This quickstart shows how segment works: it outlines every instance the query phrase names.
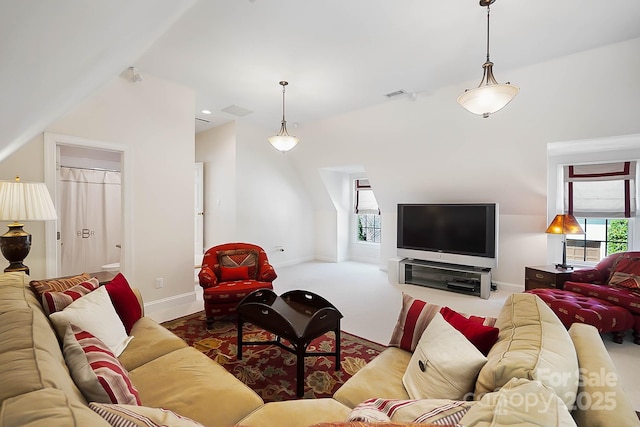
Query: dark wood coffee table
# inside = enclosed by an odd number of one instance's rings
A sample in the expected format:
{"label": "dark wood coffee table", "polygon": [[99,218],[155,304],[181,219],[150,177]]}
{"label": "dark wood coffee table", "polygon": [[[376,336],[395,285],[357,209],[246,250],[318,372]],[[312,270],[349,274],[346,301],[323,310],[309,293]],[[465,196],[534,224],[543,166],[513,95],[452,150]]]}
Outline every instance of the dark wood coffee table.
{"label": "dark wood coffee table", "polygon": [[[302,397],[304,390],[304,356],[335,356],[335,370],[340,370],[340,320],[343,316],[332,304],[322,297],[309,291],[295,290],[287,292],[279,296],[269,289],[261,289],[253,292],[245,297],[237,306],[238,340],[238,347],[237,354],[238,360],[242,360],[242,345],[257,345],[274,344],[297,355],[297,367],[296,392],[298,397]],[[277,336],[275,341],[243,341],[243,325],[247,321]],[[335,332],[335,352],[307,352],[307,348],[312,340],[330,331]],[[282,343],[282,338],[286,339],[291,346]]]}

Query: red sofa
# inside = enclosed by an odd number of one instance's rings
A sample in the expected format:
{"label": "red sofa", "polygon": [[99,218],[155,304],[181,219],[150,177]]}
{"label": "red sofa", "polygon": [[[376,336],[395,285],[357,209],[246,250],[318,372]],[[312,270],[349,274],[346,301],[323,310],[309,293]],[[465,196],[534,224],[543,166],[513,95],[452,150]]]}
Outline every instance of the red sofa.
{"label": "red sofa", "polygon": [[572,274],[570,280],[564,283],[564,290],[604,301],[617,306],[622,307],[629,311],[633,317],[633,331],[634,343],[640,344],[640,252],[622,252],[610,255],[599,262],[594,268],[575,270]]}
{"label": "red sofa", "polygon": [[211,327],[215,318],[235,313],[236,306],[245,296],[257,289],[273,289],[272,281],[277,277],[275,270],[269,263],[266,253],[260,246],[248,243],[229,243],[211,247],[203,256],[202,267],[198,275],[200,285],[203,289],[203,295],[207,328]]}

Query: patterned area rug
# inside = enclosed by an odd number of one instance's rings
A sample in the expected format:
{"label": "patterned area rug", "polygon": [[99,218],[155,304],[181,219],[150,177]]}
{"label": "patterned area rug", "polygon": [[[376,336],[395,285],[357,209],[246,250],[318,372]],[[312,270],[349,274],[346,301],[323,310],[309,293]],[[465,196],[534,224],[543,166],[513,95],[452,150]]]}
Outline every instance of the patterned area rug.
{"label": "patterned area rug", "polygon": [[[212,329],[206,330],[204,311],[163,323],[162,325],[183,339],[189,344],[220,364],[259,394],[265,402],[296,399],[296,359],[295,355],[275,345],[259,345],[243,346],[243,360],[237,360],[237,325],[234,318],[224,318],[214,323]],[[304,398],[321,398],[330,397],[349,378],[386,348],[382,345],[341,331],[341,370],[335,371],[335,358],[330,356],[310,356],[305,358],[305,377]],[[249,323],[244,323],[244,341],[259,341],[276,339],[273,335]],[[316,339],[308,346],[307,351],[329,352],[334,350],[334,333],[330,332]],[[282,343],[289,344],[284,339]]]}

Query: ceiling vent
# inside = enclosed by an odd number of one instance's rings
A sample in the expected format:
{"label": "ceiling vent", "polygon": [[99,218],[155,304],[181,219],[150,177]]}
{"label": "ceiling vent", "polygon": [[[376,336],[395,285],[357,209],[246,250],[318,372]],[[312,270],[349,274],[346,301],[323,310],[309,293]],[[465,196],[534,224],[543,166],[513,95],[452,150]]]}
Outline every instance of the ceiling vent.
{"label": "ceiling vent", "polygon": [[407,94],[407,92],[406,91],[401,89],[402,90],[399,90],[385,94],[384,96],[388,98],[389,99],[399,96]]}
{"label": "ceiling vent", "polygon": [[232,105],[230,106],[225,108],[220,111],[222,111],[239,117],[243,117],[252,113],[254,112],[250,110],[236,105]]}
{"label": "ceiling vent", "polygon": [[207,123],[211,122],[209,120],[198,117],[195,117],[196,122],[197,121],[199,121]]}

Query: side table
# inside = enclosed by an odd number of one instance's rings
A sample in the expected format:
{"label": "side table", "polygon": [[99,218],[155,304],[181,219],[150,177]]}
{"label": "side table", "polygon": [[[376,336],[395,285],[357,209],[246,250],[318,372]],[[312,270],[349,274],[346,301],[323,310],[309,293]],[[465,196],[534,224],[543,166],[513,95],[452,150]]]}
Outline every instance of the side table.
{"label": "side table", "polygon": [[565,282],[570,279],[573,269],[564,269],[558,268],[554,265],[546,265],[540,266],[525,267],[525,290],[529,290],[539,288],[548,288],[563,289]]}

